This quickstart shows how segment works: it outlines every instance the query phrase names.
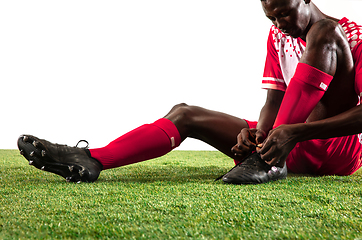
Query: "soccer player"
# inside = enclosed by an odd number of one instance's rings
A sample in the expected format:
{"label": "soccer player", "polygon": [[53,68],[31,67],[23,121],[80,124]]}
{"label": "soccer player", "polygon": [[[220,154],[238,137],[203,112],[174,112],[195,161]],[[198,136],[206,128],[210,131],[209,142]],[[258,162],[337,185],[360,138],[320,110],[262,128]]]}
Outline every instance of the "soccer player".
{"label": "soccer player", "polygon": [[265,105],[261,110],[258,122],[249,121],[222,113],[184,104],[175,105],[167,115],[151,124],[145,124],[116,139],[103,148],[91,149],[54,144],[30,135],[23,135],[18,140],[18,146],[21,153],[31,164],[40,169],[60,175],[68,181],[75,182],[83,181],[92,182],[96,180],[102,170],[118,167],[162,156],[178,146],[188,137],[195,138],[207,143],[234,159],[237,165],[221,178],[225,183],[238,184],[261,183],[285,178],[288,171],[296,173],[306,173],[320,175],[350,175],[359,169],[362,164],[360,157],[361,147],[358,135],[362,130],[362,107],[357,105],[362,91],[362,70],[360,57],[361,53],[362,27],[347,18],[336,19],[321,12],[311,0],[260,0],[265,14],[272,22],[267,45],[268,49],[262,85],[268,91]]}

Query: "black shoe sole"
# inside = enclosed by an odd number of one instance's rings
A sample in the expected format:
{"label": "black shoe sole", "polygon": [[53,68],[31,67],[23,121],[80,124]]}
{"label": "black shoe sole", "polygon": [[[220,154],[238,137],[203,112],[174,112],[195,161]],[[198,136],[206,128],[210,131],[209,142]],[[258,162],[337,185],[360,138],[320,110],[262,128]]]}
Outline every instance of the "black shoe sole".
{"label": "black shoe sole", "polygon": [[248,181],[242,182],[234,180],[235,179],[230,179],[226,177],[224,177],[223,176],[222,181],[227,184],[240,185],[254,185],[263,184],[268,182],[272,182],[285,179],[288,177],[283,177],[275,179],[271,179],[267,181],[256,181],[258,180],[252,181]]}

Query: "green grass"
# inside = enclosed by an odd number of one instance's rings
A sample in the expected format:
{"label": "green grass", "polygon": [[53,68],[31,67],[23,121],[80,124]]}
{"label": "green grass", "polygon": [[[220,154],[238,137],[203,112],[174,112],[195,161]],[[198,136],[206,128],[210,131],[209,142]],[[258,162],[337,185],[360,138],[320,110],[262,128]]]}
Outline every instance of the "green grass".
{"label": "green grass", "polygon": [[362,239],[362,170],[349,177],[332,176],[322,177],[309,177],[290,174],[286,180],[259,185],[237,186],[223,184],[221,181],[214,182],[215,178],[232,168],[233,162],[219,152],[209,151],[175,151],[161,158],[121,168],[104,171],[96,183],[86,184],[66,183],[63,178],[37,169],[28,165],[27,161],[14,150],[0,150],[0,239],[92,239],[96,238],[131,239]]}

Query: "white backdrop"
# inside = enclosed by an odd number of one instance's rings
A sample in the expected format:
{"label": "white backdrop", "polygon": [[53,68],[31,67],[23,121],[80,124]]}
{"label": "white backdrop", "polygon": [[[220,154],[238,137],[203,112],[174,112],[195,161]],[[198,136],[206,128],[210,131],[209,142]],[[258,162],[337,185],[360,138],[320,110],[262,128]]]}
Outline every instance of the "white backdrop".
{"label": "white backdrop", "polygon": [[[264,15],[259,0],[185,0],[181,1],[169,0],[66,0],[60,1],[44,0],[0,1],[0,77],[1,81],[0,94],[0,149],[16,149],[16,141],[19,134],[28,133],[55,142],[73,145],[80,139],[87,139],[92,147],[101,147],[122,134],[142,124],[152,122],[165,115],[173,105],[183,102],[193,105],[197,105],[253,120],[257,119],[265,98],[265,91],[260,89],[260,85],[266,51],[266,40],[271,23]],[[324,13],[339,18],[346,16],[362,24],[362,0],[314,0]],[[196,140],[188,140],[178,149],[203,150],[212,148]]]}

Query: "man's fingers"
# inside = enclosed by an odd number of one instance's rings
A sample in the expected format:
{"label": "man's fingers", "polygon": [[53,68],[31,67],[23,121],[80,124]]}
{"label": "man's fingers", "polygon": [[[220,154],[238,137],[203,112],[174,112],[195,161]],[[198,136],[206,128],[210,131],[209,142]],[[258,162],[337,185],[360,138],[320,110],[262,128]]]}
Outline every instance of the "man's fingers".
{"label": "man's fingers", "polygon": [[241,130],[237,137],[237,144],[231,148],[232,154],[233,152],[235,156],[245,156],[251,152],[249,151],[255,150],[256,148],[256,144],[255,135],[256,129],[245,129],[245,128]]}
{"label": "man's fingers", "polygon": [[244,130],[243,128],[238,136],[238,142],[239,144],[242,143],[248,147],[256,145],[255,144],[255,136],[254,129],[248,129],[244,128]]}
{"label": "man's fingers", "polygon": [[268,137],[264,142],[263,144],[258,144],[262,146],[261,147],[259,151],[257,152],[263,155],[264,154],[268,152],[272,146],[272,145],[271,141],[268,141]]}
{"label": "man's fingers", "polygon": [[237,144],[236,146],[238,150],[245,153],[245,152],[249,151],[250,147],[242,144]]}
{"label": "man's fingers", "polygon": [[274,156],[271,154],[274,152],[271,151],[269,151],[263,154],[260,154],[261,158],[265,161],[270,161],[270,158],[271,160]]}
{"label": "man's fingers", "polygon": [[266,137],[266,133],[263,131],[262,130],[258,130],[255,134],[255,139],[257,144],[258,144],[262,143],[265,139]]}
{"label": "man's fingers", "polygon": [[279,158],[274,157],[274,159],[273,157],[270,161],[266,161],[266,163],[272,166],[276,165],[279,161]]}
{"label": "man's fingers", "polygon": [[241,156],[245,154],[245,147],[244,147],[241,145],[237,144],[233,147],[232,147],[231,151],[237,156]]}
{"label": "man's fingers", "polygon": [[269,161],[274,158],[276,153],[275,150],[275,146],[269,143],[271,142],[265,141],[267,142],[263,144],[261,149],[258,152],[263,160],[268,161]]}

